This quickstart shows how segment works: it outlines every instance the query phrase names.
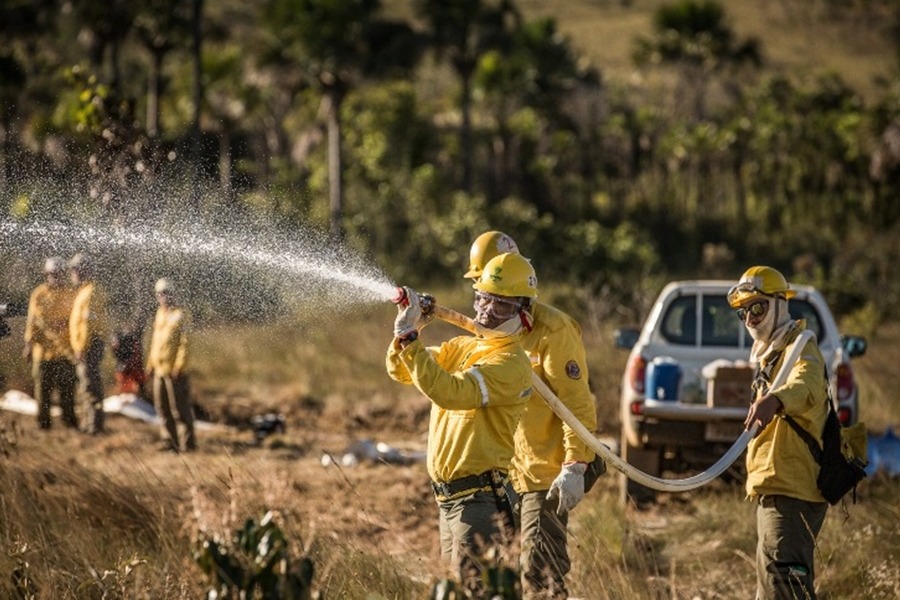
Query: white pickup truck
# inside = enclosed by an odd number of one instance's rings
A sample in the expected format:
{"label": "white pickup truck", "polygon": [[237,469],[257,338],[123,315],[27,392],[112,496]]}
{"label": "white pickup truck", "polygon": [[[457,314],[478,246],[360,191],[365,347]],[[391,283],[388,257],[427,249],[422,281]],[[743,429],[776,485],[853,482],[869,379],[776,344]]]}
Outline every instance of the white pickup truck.
{"label": "white pickup truck", "polygon": [[[751,398],[752,369],[747,362],[752,339],[726,301],[726,294],[734,282],[709,280],[671,282],[662,290],[640,332],[635,329],[619,329],[616,333],[616,346],[630,350],[622,383],[621,403],[622,429],[621,453],[625,460],[646,473],[659,477],[664,471],[681,472],[706,469],[722,456],[741,433]],[[842,336],[823,295],[811,286],[793,286],[799,293],[788,303],[792,317],[805,319],[807,327],[814,332],[827,363],[832,391],[839,417],[845,426],[858,420],[858,391],[849,358],[863,355],[866,349],[866,340],[858,336]],[[654,492],[627,479],[621,489],[631,500],[640,504],[654,500]],[[736,474],[743,470],[743,462],[735,462]]]}

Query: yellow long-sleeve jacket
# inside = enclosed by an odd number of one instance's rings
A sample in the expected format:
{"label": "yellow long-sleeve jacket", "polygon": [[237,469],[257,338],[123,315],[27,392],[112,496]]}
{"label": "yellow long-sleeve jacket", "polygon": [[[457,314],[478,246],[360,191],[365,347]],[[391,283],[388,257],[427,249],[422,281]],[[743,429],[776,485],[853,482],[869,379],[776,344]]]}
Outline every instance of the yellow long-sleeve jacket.
{"label": "yellow long-sleeve jacket", "polygon": [[[577,322],[564,312],[545,304],[537,303],[532,310],[533,328],[523,337],[522,344],[530,358],[532,369],[589,431],[593,431],[597,424],[596,408],[589,384],[585,353],[580,327]],[[591,462],[595,453],[557,416],[543,399],[535,393],[526,405],[515,436],[515,453],[510,478],[518,493],[547,490],[559,473],[563,462]]]}
{"label": "yellow long-sleeve jacket", "polygon": [[[749,443],[746,457],[747,475],[746,492],[751,499],[762,495],[784,495],[811,502],[825,502],[816,485],[819,467],[805,442],[785,420],[776,416],[762,432]],[[785,383],[781,387],[771,390],[783,404],[783,412],[789,415],[816,439],[820,439],[827,415],[826,396],[825,361],[814,338],[807,342],[798,360],[790,371]],[[771,363],[763,359],[759,366],[763,374],[769,371],[768,381],[773,380],[779,371],[788,350],[780,352]],[[787,349],[802,331],[802,325],[786,338]],[[765,389],[757,389],[756,398],[763,396]]]}
{"label": "yellow long-sleeve jacket", "polygon": [[427,470],[433,481],[449,482],[462,477],[479,474],[492,469],[508,471],[514,450],[513,436],[523,409],[531,392],[529,360],[516,337],[494,339],[460,336],[443,343],[439,348],[426,348],[418,339],[402,349],[395,340],[389,347],[386,358],[387,372],[394,381],[413,385],[432,401],[427,450]]}
{"label": "yellow long-sleeve jacket", "polygon": [[171,376],[176,373],[183,373],[187,362],[187,348],[188,316],[182,307],[166,307],[160,306],[156,311],[147,364],[148,369],[152,370],[156,376],[164,377]]}
{"label": "yellow long-sleeve jacket", "polygon": [[90,281],[81,285],[77,290],[69,322],[69,329],[72,348],[76,354],[84,353],[92,340],[98,338],[105,341],[109,334],[109,327],[107,313],[108,300],[106,292],[94,282]]}
{"label": "yellow long-sleeve jacket", "polygon": [[72,350],[68,322],[71,314],[75,293],[73,289],[67,286],[52,287],[44,283],[35,288],[30,297],[24,336],[25,342],[32,344],[32,359],[34,363],[62,358],[72,359]]}

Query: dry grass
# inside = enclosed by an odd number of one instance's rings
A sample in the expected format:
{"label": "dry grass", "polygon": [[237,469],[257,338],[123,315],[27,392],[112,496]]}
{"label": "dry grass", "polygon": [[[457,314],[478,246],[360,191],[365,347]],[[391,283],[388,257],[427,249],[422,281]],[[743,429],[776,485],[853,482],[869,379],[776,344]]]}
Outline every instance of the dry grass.
{"label": "dry grass", "polygon": [[[426,598],[429,584],[446,574],[438,558],[435,508],[422,464],[398,467],[366,464],[347,468],[321,467],[322,452],[337,454],[354,439],[370,438],[407,449],[424,449],[428,403],[415,390],[389,382],[382,363],[395,309],[389,306],[365,306],[324,323],[312,316],[267,326],[211,327],[197,330],[193,344],[194,392],[205,409],[225,428],[199,431],[200,451],[183,457],[156,451],[156,428],[111,415],[108,435],[95,439],[57,428],[48,433],[37,432],[33,417],[0,414],[0,538],[7,551],[0,558],[0,597],[14,597],[9,573],[27,574],[42,598],[199,598],[206,582],[190,556],[198,534],[227,533],[249,518],[259,518],[267,508],[275,510],[297,553],[308,553],[316,563],[315,586],[329,598]],[[605,476],[574,514],[572,593],[585,598],[747,598],[753,594],[755,538],[753,509],[739,487],[717,484],[689,494],[664,495],[655,510],[637,513],[618,506],[617,476]],[[900,519],[896,503],[900,482],[878,478],[861,486],[859,504],[849,506],[849,520],[832,508],[819,541],[817,579],[822,598],[864,597],[889,599],[900,593]],[[890,393],[900,383],[893,366],[900,357],[900,325],[882,327],[855,368],[862,388],[862,417],[873,429],[900,425],[900,409]],[[614,437],[618,431],[617,398],[624,353],[612,348],[611,326],[587,313],[581,315],[594,389],[599,399],[603,432]],[[286,414],[288,430],[255,447],[248,425],[249,416],[270,411]],[[463,285],[434,292],[443,303],[468,313],[468,294]],[[440,323],[422,334],[429,343],[456,332]],[[3,370],[21,378],[16,352],[4,351]],[[18,346],[16,337],[1,344]]]}

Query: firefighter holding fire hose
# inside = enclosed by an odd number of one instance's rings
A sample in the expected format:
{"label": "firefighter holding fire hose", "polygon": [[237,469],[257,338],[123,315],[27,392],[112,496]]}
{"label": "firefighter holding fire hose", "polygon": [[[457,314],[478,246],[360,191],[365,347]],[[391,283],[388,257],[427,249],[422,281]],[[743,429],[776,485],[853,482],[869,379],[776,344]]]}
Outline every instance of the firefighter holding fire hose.
{"label": "firefighter holding fire hose", "polygon": [[529,261],[516,254],[503,254],[494,258],[474,285],[477,334],[455,337],[437,347],[426,348],[418,338],[420,330],[428,321],[416,292],[405,288],[394,327],[394,337],[387,352],[386,367],[391,379],[414,386],[432,401],[427,449],[427,467],[438,507],[441,553],[458,571],[463,587],[474,597],[484,597],[487,565],[483,562],[489,549],[508,547],[513,536],[515,495],[507,477],[514,450],[514,433],[531,391],[531,366],[519,341],[524,323],[524,306],[537,295],[537,279]]}
{"label": "firefighter holding fire hose", "polygon": [[[539,396],[533,394],[523,413],[515,438],[516,448],[511,470],[511,478],[520,500],[518,511],[521,525],[521,562],[523,599],[567,598],[565,579],[571,564],[567,549],[567,528],[569,511],[582,500],[585,492],[605,469],[605,465]],[[530,302],[526,307],[527,326],[522,341],[535,373],[590,432],[596,428],[596,407],[589,387],[585,353],[579,325],[568,315],[546,303]],[[479,278],[491,259],[502,252],[518,253],[518,247],[511,237],[499,231],[488,231],[476,238],[470,250],[470,265],[465,278]]]}
{"label": "firefighter holding fire hose", "polygon": [[787,416],[817,439],[827,417],[827,384],[824,358],[815,339],[807,341],[799,358],[791,367],[784,385],[772,388],[773,377],[781,370],[789,347],[806,327],[804,321],[791,319],[787,302],[796,294],[779,271],[767,266],[754,266],[744,272],[739,281],[728,293],[727,300],[753,339],[750,361],[758,367],[753,387],[754,399],[745,422],[747,429],[758,423],[759,430],[747,449],[747,495],[756,505],[758,542],[756,555],[757,599],[816,598],[814,563],[817,536],[823,525],[828,505],[817,487],[818,465],[802,438],[789,424]]}

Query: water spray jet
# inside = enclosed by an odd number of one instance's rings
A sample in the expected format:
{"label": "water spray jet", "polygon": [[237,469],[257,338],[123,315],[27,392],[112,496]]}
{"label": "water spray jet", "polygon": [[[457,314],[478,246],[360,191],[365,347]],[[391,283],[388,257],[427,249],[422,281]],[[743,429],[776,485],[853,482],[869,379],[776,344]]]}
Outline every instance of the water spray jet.
{"label": "water spray jet", "polygon": [[[182,222],[175,228],[163,229],[147,224],[132,223],[127,226],[78,222],[7,221],[0,221],[0,250],[9,250],[20,256],[41,257],[84,252],[101,254],[124,252],[126,268],[171,276],[171,271],[180,268],[195,282],[196,293],[215,306],[228,299],[223,293],[269,294],[276,289],[284,299],[303,300],[306,305],[318,303],[331,309],[349,308],[363,302],[374,302],[392,299],[396,288],[380,271],[343,247],[330,244],[326,239],[304,230],[289,232],[264,229],[248,224],[231,226],[232,231],[216,230],[201,223]],[[222,275],[225,267],[231,267],[242,283],[246,282],[250,289],[244,290],[234,289]]]}

